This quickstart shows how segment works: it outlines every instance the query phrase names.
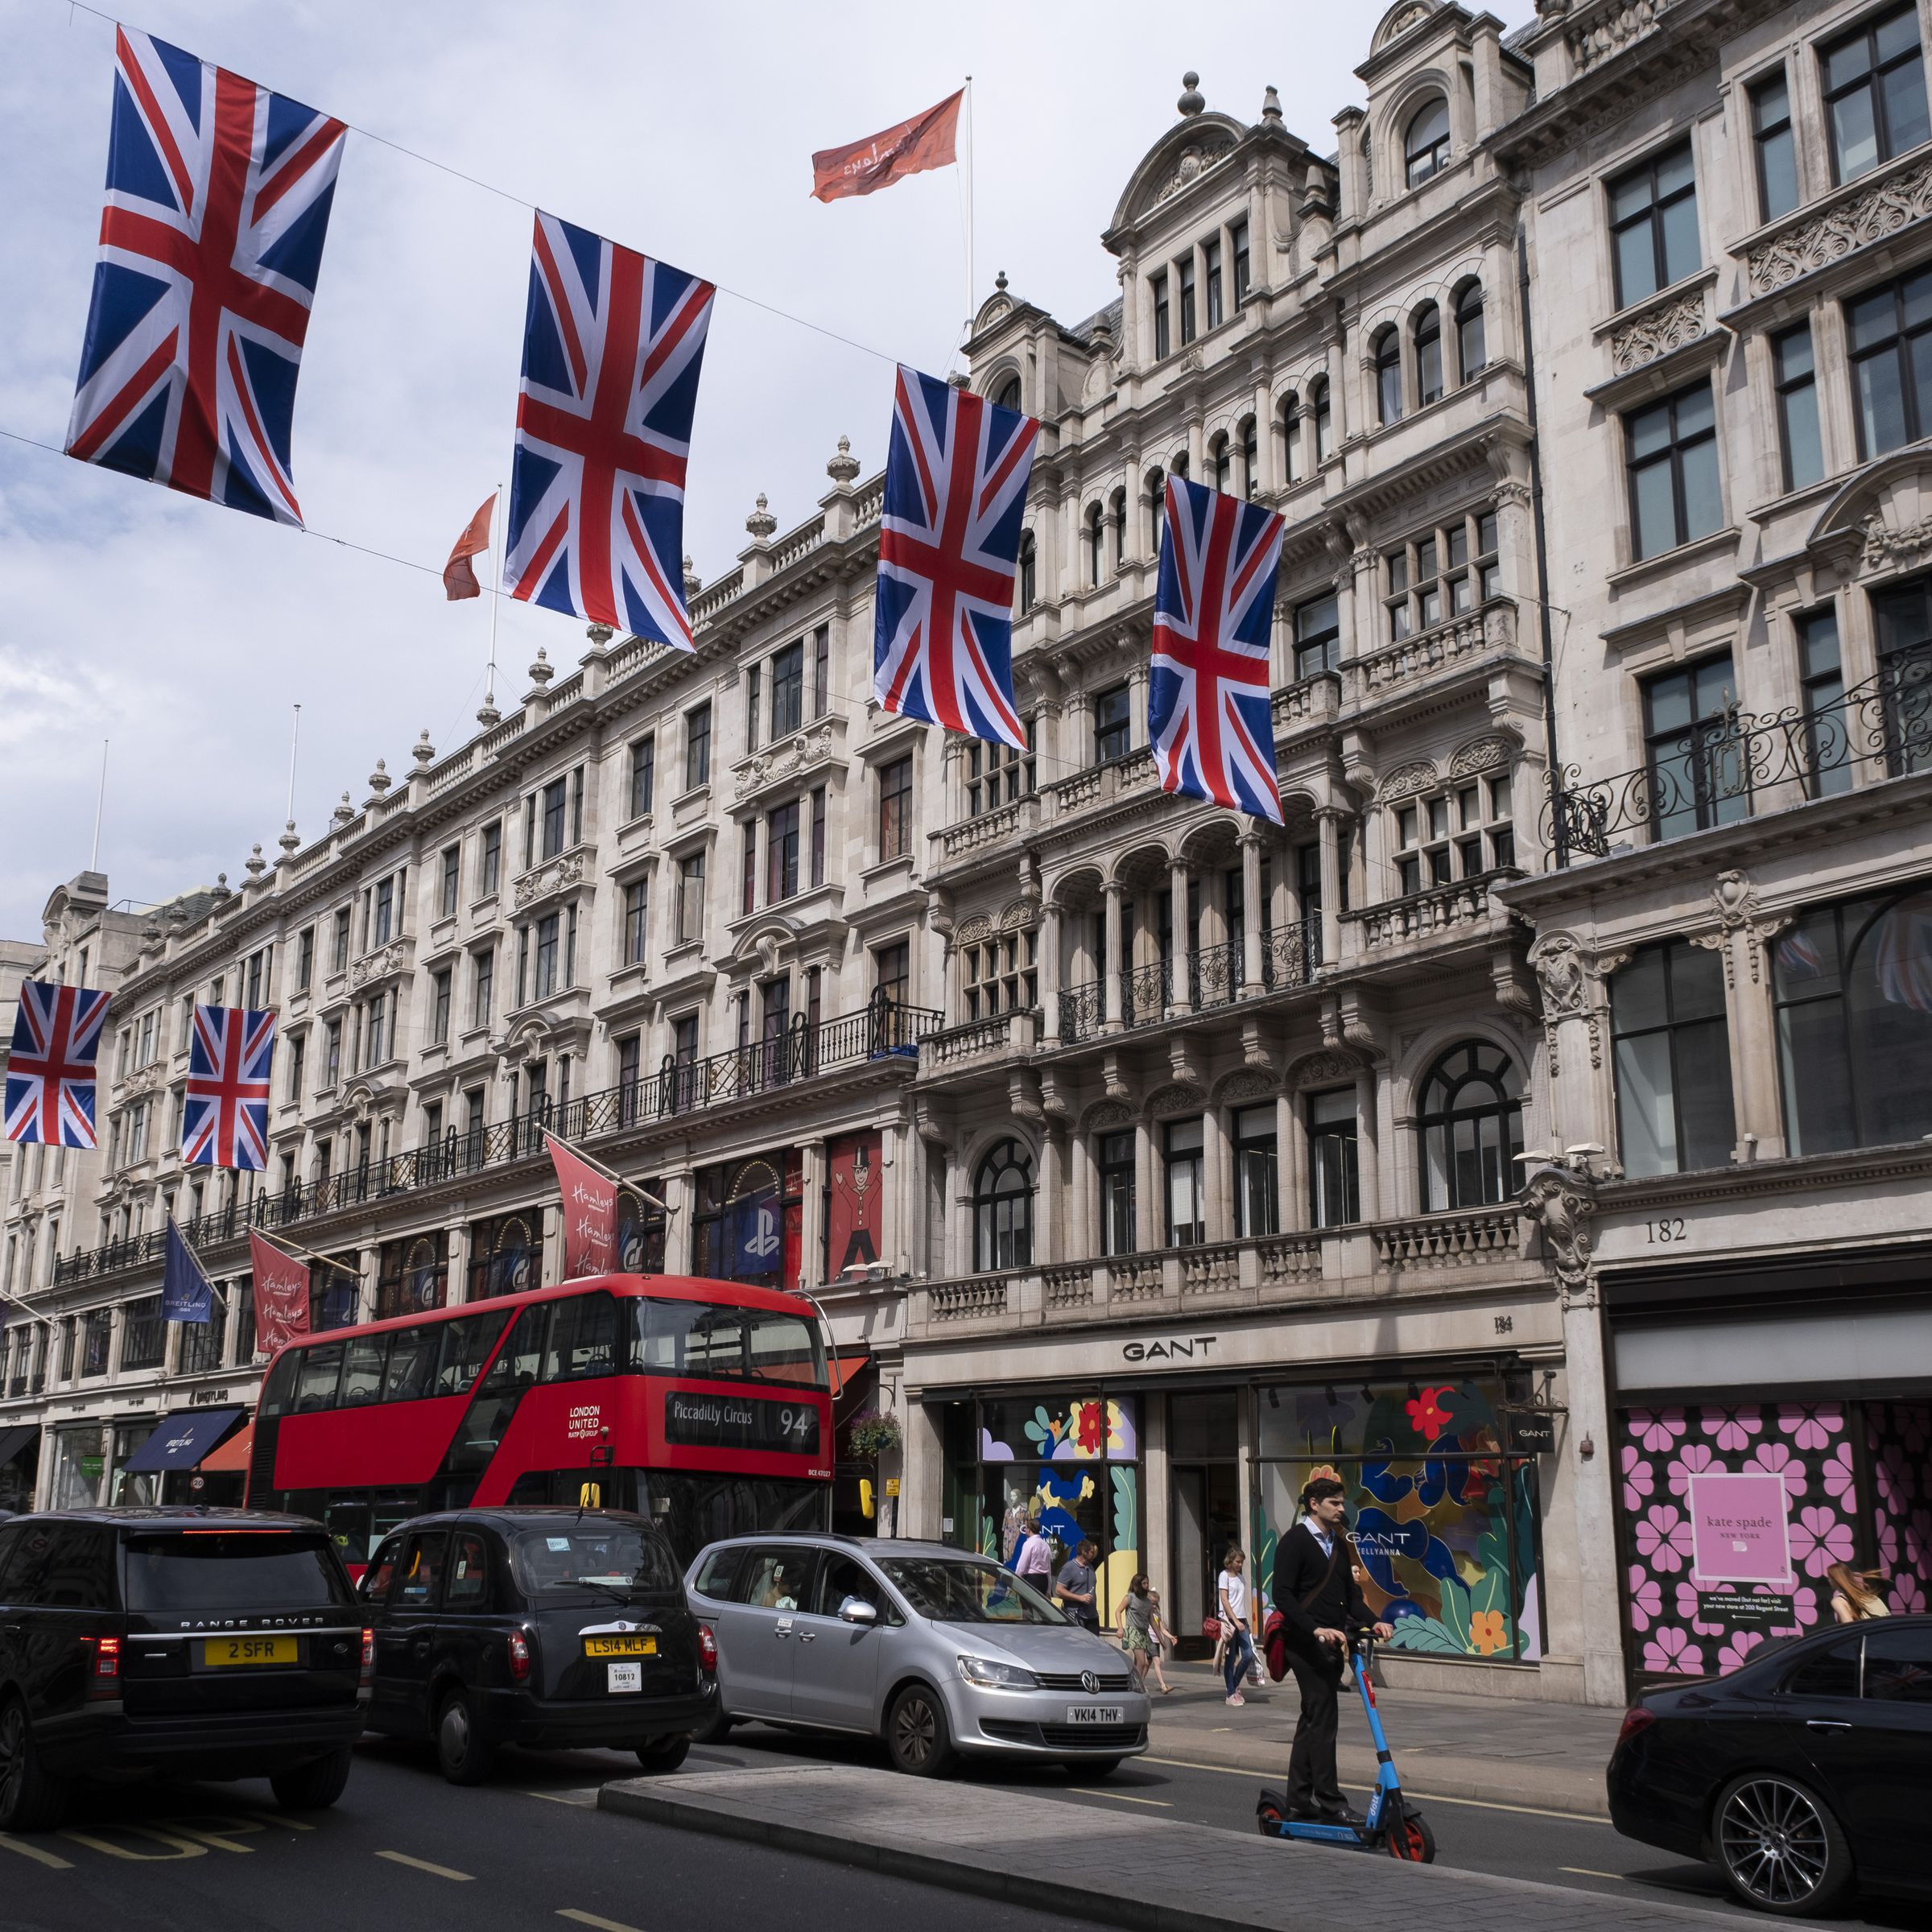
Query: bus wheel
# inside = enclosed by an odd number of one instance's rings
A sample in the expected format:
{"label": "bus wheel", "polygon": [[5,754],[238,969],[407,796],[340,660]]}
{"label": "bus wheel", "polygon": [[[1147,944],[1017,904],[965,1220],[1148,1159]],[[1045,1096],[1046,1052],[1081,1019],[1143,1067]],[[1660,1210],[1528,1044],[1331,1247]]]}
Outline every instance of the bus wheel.
{"label": "bus wheel", "polygon": [[662,1773],[676,1770],[683,1762],[690,1748],[691,1739],[684,1735],[651,1740],[636,1748],[635,1753],[643,1770],[648,1773]]}
{"label": "bus wheel", "polygon": [[481,1732],[477,1702],[472,1693],[460,1686],[452,1690],[440,1711],[435,1736],[440,1766],[448,1781],[461,1786],[481,1784],[489,1777],[494,1753]]}

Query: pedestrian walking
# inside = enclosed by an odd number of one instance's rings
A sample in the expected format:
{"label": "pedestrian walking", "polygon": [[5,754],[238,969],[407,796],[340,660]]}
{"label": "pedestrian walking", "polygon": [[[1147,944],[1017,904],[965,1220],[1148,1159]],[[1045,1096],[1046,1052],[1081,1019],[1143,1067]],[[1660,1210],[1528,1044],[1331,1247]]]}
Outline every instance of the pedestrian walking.
{"label": "pedestrian walking", "polygon": [[[1373,1617],[1354,1571],[1347,1530],[1346,1492],[1338,1478],[1318,1475],[1304,1485],[1298,1503],[1302,1515],[1278,1544],[1272,1588],[1274,1607],[1284,1620],[1286,1646],[1302,1702],[1290,1757],[1287,1797],[1290,1819],[1360,1823],[1342,1798],[1336,1761],[1338,1694],[1349,1653],[1349,1628],[1369,1624]],[[1393,1633],[1389,1624],[1376,1621],[1375,1634],[1385,1640]]]}
{"label": "pedestrian walking", "polygon": [[1228,1705],[1240,1707],[1246,1702],[1239,1688],[1243,1680],[1258,1667],[1253,1637],[1249,1587],[1245,1575],[1245,1556],[1239,1544],[1229,1544],[1217,1583],[1218,1611],[1222,1629],[1222,1667]]}
{"label": "pedestrian walking", "polygon": [[1158,1597],[1150,1587],[1146,1573],[1137,1573],[1130,1579],[1121,1607],[1121,1645],[1142,1691],[1146,1691],[1150,1672],[1163,1694],[1170,1694],[1174,1687],[1166,1682],[1161,1666],[1160,1649],[1164,1632],[1160,1622]]}
{"label": "pedestrian walking", "polygon": [[1043,1533],[1038,1517],[1029,1517],[1010,1565],[1016,1576],[1032,1585],[1043,1595],[1051,1596],[1051,1544]]}
{"label": "pedestrian walking", "polygon": [[1090,1538],[1080,1542],[1072,1558],[1063,1567],[1055,1583],[1054,1595],[1059,1605],[1080,1627],[1097,1633],[1100,1625],[1097,1609],[1097,1579],[1092,1565],[1098,1547]]}
{"label": "pedestrian walking", "polygon": [[1170,1653],[1178,1649],[1178,1641],[1165,1621],[1158,1590],[1150,1586],[1146,1592],[1150,1607],[1150,1629],[1154,1642],[1151,1655],[1151,1669],[1162,1694],[1171,1694],[1175,1688],[1166,1680],[1162,1666],[1162,1647]]}

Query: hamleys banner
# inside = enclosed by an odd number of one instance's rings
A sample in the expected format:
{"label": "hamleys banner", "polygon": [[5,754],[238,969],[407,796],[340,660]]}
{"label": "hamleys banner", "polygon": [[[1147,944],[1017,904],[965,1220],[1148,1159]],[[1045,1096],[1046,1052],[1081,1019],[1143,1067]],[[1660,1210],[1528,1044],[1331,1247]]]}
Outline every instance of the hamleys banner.
{"label": "hamleys banner", "polygon": [[956,133],[964,89],[921,114],[861,141],[813,154],[814,197],[822,201],[872,192],[913,173],[953,164],[956,160]]}
{"label": "hamleys banner", "polygon": [[250,1237],[258,1351],[271,1355],[289,1341],[309,1331],[309,1268],[305,1261],[288,1255],[252,1230]]}
{"label": "hamleys banner", "polygon": [[555,1136],[546,1133],[546,1140],[559,1177],[563,1211],[564,1280],[612,1271],[617,1261],[617,1183],[612,1177],[584,1161]]}

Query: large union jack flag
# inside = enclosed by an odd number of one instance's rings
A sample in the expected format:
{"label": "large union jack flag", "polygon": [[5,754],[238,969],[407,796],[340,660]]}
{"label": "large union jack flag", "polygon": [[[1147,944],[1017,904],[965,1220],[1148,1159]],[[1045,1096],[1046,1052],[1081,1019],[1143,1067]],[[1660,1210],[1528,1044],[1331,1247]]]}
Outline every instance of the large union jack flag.
{"label": "large union jack flag", "polygon": [[27,979],[21,984],[5,1084],[5,1133],[8,1141],[92,1149],[96,1146],[96,1056],[109,997],[106,993]]}
{"label": "large union jack flag", "polygon": [[1276,770],[1270,700],[1270,635],[1284,520],[1279,514],[1170,474],[1166,487],[1166,535],[1158,580],[1149,697],[1150,740],[1164,791],[1189,794],[1281,824],[1283,819]]}
{"label": "large union jack flag", "polygon": [[121,27],[100,249],[66,450],[75,457],[285,523],[301,523],[291,473],[291,432],[296,380],[345,136],[345,125],[146,35]]}
{"label": "large union jack flag", "polygon": [[683,494],[698,382],[715,291],[712,285],[540,212],[535,224],[510,501],[506,576],[513,597],[685,650],[692,645],[682,571]]}
{"label": "large union jack flag", "polygon": [[185,1100],[181,1156],[183,1164],[262,1171],[267,1165],[266,1121],[275,1019],[275,1011],[196,1006]]}
{"label": "large union jack flag", "polygon": [[898,370],[894,419],[887,463],[875,604],[874,693],[883,708],[1024,750],[1025,732],[1014,706],[1011,669],[1012,608],[1023,514],[1039,424],[1034,419],[902,365]]}

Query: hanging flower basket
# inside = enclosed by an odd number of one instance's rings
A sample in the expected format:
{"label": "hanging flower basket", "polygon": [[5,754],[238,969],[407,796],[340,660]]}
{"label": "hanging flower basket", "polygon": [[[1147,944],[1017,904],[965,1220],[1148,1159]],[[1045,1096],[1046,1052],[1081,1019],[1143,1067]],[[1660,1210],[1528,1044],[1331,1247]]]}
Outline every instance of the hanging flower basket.
{"label": "hanging flower basket", "polygon": [[848,1427],[848,1439],[852,1456],[859,1461],[876,1461],[881,1454],[898,1449],[902,1439],[900,1425],[894,1414],[867,1410],[854,1417]]}

